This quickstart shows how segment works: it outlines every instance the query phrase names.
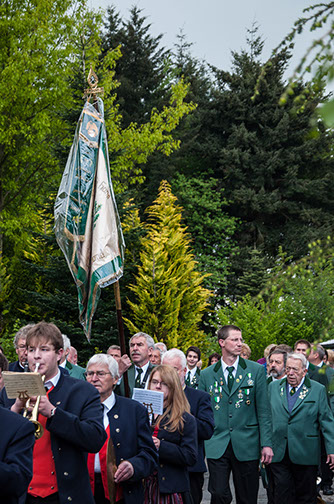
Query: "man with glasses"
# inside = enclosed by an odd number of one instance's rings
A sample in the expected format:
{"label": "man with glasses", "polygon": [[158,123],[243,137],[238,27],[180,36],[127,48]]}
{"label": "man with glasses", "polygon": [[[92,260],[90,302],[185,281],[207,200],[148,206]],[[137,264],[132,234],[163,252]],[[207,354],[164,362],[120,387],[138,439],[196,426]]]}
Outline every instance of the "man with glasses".
{"label": "man with glasses", "polygon": [[209,393],[214,414],[215,426],[214,434],[205,444],[206,453],[209,471],[209,484],[208,488],[211,495],[211,504],[228,504],[233,500],[229,484],[230,474],[232,470],[237,504],[256,504],[259,484],[258,466],[260,457],[262,463],[266,464],[270,463],[273,456],[271,436],[271,418],[264,367],[259,364],[240,357],[243,341],[241,330],[237,326],[227,325],[218,330],[218,342],[222,352],[222,357],[220,361],[201,372],[199,388]]}
{"label": "man with glasses", "polygon": [[114,474],[116,501],[122,500],[127,504],[136,504],[144,502],[142,479],[150,475],[154,470],[157,463],[157,453],[152,440],[152,435],[147,410],[138,402],[114,394],[113,390],[118,380],[118,364],[114,358],[106,354],[97,354],[90,359],[87,365],[86,380],[94,386],[99,393],[104,413],[104,426],[109,438],[98,454],[88,454],[88,466],[92,488],[96,504],[106,504],[110,502],[109,490],[111,482],[110,475],[107,470],[107,454],[111,452],[112,445],[115,458],[114,463],[117,468]]}
{"label": "man with glasses", "polygon": [[14,343],[15,350],[18,356],[18,360],[9,364],[9,371],[16,372],[23,372],[29,370],[28,365],[27,356],[26,337],[28,332],[35,324],[29,324],[24,326],[18,330],[14,337],[13,343]]}

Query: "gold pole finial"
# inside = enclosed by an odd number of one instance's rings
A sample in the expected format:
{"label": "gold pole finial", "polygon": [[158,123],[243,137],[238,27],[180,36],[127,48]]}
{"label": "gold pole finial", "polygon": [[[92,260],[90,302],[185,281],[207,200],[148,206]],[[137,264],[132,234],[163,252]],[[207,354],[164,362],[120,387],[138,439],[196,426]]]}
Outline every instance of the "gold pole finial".
{"label": "gold pole finial", "polygon": [[92,96],[97,96],[95,95],[102,94],[103,96],[104,91],[104,87],[97,87],[98,85],[98,78],[96,74],[93,70],[91,65],[87,80],[89,87],[90,88],[85,89],[84,93],[83,98],[85,98],[89,101]]}

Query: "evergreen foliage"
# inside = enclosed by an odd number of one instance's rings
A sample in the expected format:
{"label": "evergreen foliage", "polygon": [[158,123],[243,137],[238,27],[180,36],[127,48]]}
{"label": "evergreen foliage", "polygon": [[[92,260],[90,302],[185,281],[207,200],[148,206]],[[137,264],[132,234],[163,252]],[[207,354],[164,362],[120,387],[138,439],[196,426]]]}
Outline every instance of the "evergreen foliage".
{"label": "evergreen foliage", "polygon": [[136,298],[136,302],[129,301],[130,316],[125,320],[131,332],[144,331],[151,335],[158,341],[164,341],[169,348],[176,347],[185,349],[190,345],[195,343],[204,346],[204,334],[199,330],[198,326],[208,303],[209,291],[201,286],[205,277],[196,270],[196,263],[190,247],[190,238],[181,222],[181,208],[176,205],[176,197],[172,194],[170,185],[166,181],[162,181],[158,197],[148,211],[147,235],[143,239],[141,244],[140,263],[135,279],[135,283],[130,287]]}

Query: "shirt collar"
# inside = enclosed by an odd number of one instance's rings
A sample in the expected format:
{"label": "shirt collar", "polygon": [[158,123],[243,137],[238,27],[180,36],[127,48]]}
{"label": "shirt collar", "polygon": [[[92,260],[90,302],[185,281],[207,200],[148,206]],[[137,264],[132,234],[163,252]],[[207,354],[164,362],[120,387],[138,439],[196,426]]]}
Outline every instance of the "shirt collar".
{"label": "shirt collar", "polygon": [[[149,360],[145,365],[141,367],[142,371],[143,371],[142,376],[144,376],[149,366]],[[136,372],[136,376],[138,373],[137,368],[140,367],[135,365]]]}
{"label": "shirt collar", "polygon": [[55,376],[44,383],[44,386],[49,389],[53,386],[53,387],[57,387],[56,386],[59,380],[61,373],[59,369],[57,373]]}
{"label": "shirt collar", "polygon": [[105,411],[109,412],[115,404],[116,400],[114,392],[112,392],[110,396],[104,401],[102,403],[104,406]]}
{"label": "shirt collar", "polygon": [[238,355],[235,361],[235,362],[230,366],[223,361],[223,358],[221,358],[221,362],[223,371],[224,374],[227,368],[232,366],[234,369],[234,371],[233,372],[237,370],[238,365],[239,361],[239,357]]}
{"label": "shirt collar", "polygon": [[186,375],[187,377],[189,371],[190,373],[191,378],[193,378],[196,373],[197,367],[196,365],[193,369],[189,369],[187,365],[187,369]]}

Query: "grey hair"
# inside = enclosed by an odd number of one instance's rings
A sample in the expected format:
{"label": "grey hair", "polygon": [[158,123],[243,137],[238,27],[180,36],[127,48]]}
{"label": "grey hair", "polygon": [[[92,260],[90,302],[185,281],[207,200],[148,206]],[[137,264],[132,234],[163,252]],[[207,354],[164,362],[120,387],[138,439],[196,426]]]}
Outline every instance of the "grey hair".
{"label": "grey hair", "polygon": [[132,341],[135,338],[141,337],[145,338],[146,342],[147,342],[148,348],[154,348],[155,344],[153,338],[149,335],[143,332],[138,332],[130,338],[130,345]]}
{"label": "grey hair", "polygon": [[70,349],[71,345],[71,342],[68,336],[64,334],[62,334],[63,342],[63,346],[64,352],[69,349]]}
{"label": "grey hair", "polygon": [[155,347],[159,346],[157,347],[160,348],[163,353],[167,352],[167,347],[165,343],[163,342],[157,342],[155,345]]}
{"label": "grey hair", "polygon": [[92,364],[99,364],[106,365],[108,368],[110,373],[113,378],[118,378],[119,376],[119,370],[117,361],[110,355],[108,354],[96,354],[90,358],[88,362],[86,368],[86,372]]}
{"label": "grey hair", "polygon": [[165,352],[162,351],[160,347],[159,347],[155,344],[153,348],[153,350],[158,350],[160,354],[161,359],[162,357]]}
{"label": "grey hair", "polygon": [[320,360],[323,360],[326,354],[324,349],[323,346],[319,344],[317,345],[316,346],[311,344],[311,350],[312,348],[314,352],[318,353]]}
{"label": "grey hair", "polygon": [[305,356],[301,353],[295,352],[288,354],[287,359],[292,358],[301,361],[304,369],[308,368],[307,367],[307,360]]}
{"label": "grey hair", "polygon": [[185,354],[180,350],[175,348],[170,350],[169,350],[163,354],[162,360],[162,364],[163,364],[166,358],[172,359],[177,358],[180,360],[182,368],[188,367],[187,366],[187,362]]}
{"label": "grey hair", "polygon": [[13,339],[13,343],[16,349],[18,348],[18,340],[21,339],[26,339],[27,334],[32,327],[36,325],[35,323],[30,323],[20,328],[16,333]]}

